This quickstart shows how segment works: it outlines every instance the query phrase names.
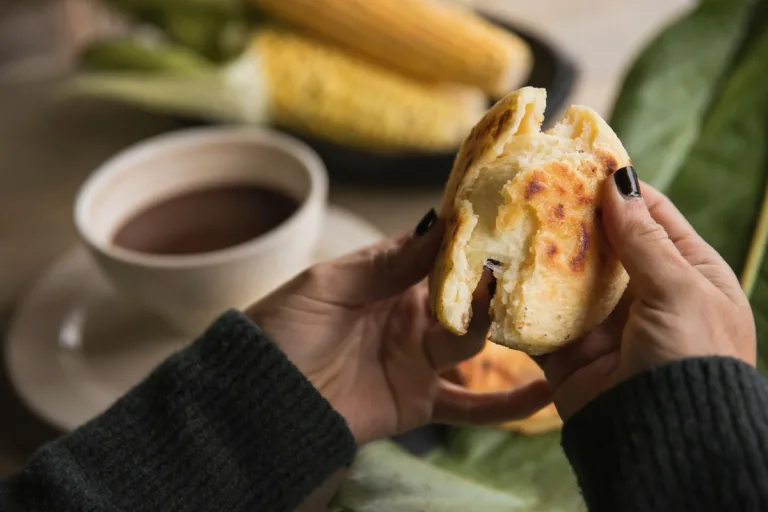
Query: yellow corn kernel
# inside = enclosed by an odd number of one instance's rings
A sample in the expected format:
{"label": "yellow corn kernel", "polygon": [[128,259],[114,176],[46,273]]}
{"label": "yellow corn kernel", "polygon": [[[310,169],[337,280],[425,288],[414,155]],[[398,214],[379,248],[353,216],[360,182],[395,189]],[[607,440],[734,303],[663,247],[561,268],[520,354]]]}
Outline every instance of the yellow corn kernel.
{"label": "yellow corn kernel", "polygon": [[425,79],[462,83],[479,87],[491,95],[500,96],[521,85],[527,77],[532,64],[532,56],[529,47],[521,38],[490,23],[468,10],[430,0],[251,0],[258,7],[270,14],[397,70]]}
{"label": "yellow corn kernel", "polygon": [[353,146],[392,151],[435,151],[456,149],[486,108],[484,95],[479,89],[423,83],[376,65],[366,60],[349,54],[340,48],[317,41],[301,34],[278,28],[263,28],[255,35],[252,48],[265,83],[271,118],[279,126]]}

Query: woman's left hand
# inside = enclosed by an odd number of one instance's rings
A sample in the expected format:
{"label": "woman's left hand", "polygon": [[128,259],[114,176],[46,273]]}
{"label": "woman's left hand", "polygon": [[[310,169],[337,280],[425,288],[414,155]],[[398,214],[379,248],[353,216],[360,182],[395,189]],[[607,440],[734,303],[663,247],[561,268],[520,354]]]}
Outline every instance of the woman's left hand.
{"label": "woman's left hand", "polygon": [[471,329],[466,336],[455,336],[440,326],[431,314],[424,280],[432,265],[441,241],[443,226],[430,211],[414,234],[385,242],[343,258],[314,266],[246,310],[246,314],[262,328],[330,403],[345,417],[358,443],[394,435],[431,422],[451,424],[487,424],[526,417],[549,403],[551,399],[548,384],[540,380],[520,389],[488,393],[475,393],[442,379],[440,375],[481,350],[489,327],[487,285],[478,287]]}

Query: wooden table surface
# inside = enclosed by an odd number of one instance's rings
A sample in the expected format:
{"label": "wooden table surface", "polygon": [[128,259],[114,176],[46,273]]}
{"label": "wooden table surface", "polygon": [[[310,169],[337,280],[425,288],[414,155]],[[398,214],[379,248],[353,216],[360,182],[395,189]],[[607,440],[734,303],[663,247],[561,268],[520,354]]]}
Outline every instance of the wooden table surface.
{"label": "wooden table surface", "polygon": [[[102,161],[134,141],[175,127],[172,121],[114,105],[74,102],[59,102],[46,95],[46,82],[0,80],[0,333],[4,332],[11,319],[15,302],[45,266],[75,241],[70,206],[79,184]],[[692,4],[694,0],[466,0],[546,37],[570,55],[580,68],[580,77],[570,102],[588,105],[608,115],[625,66],[646,40],[667,20]],[[390,235],[411,229],[423,214],[439,200],[440,189],[381,191],[332,185],[331,201],[359,213]],[[58,432],[38,421],[20,402],[9,385],[3,363],[0,367],[0,476],[14,471],[38,445],[57,436]]]}

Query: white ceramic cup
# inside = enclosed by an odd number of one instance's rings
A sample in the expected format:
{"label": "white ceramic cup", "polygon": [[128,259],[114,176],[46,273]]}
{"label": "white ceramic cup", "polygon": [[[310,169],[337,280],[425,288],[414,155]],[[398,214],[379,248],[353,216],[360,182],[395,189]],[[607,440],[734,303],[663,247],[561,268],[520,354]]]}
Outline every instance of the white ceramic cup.
{"label": "white ceramic cup", "polygon": [[[75,205],[75,222],[79,233],[105,274],[120,292],[158,314],[183,333],[198,334],[217,316],[228,308],[241,308],[260,298],[311,264],[313,251],[321,231],[326,211],[328,182],[325,168],[319,157],[304,144],[288,136],[264,129],[229,127],[216,127],[181,131],[149,139],[125,150],[99,167],[80,188]],[[148,206],[190,190],[231,183],[259,184],[281,191],[299,201],[300,207],[279,226],[245,243],[218,251],[186,255],[160,255],[138,252],[117,246],[112,242],[116,231],[132,216]]]}

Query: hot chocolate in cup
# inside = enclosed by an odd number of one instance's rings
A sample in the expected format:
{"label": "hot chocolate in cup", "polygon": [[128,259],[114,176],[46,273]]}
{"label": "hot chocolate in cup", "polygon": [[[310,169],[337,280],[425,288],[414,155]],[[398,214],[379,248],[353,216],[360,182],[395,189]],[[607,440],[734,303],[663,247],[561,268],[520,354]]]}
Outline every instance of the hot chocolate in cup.
{"label": "hot chocolate in cup", "polygon": [[197,334],[228,308],[242,308],[265,295],[312,263],[313,252],[323,225],[327,204],[328,179],[323,162],[309,147],[291,137],[265,129],[228,127],[215,127],[180,131],[148,139],[118,154],[96,170],[81,187],[75,203],[75,222],[79,233],[102,270],[119,292],[163,317],[173,326],[184,333]]}

